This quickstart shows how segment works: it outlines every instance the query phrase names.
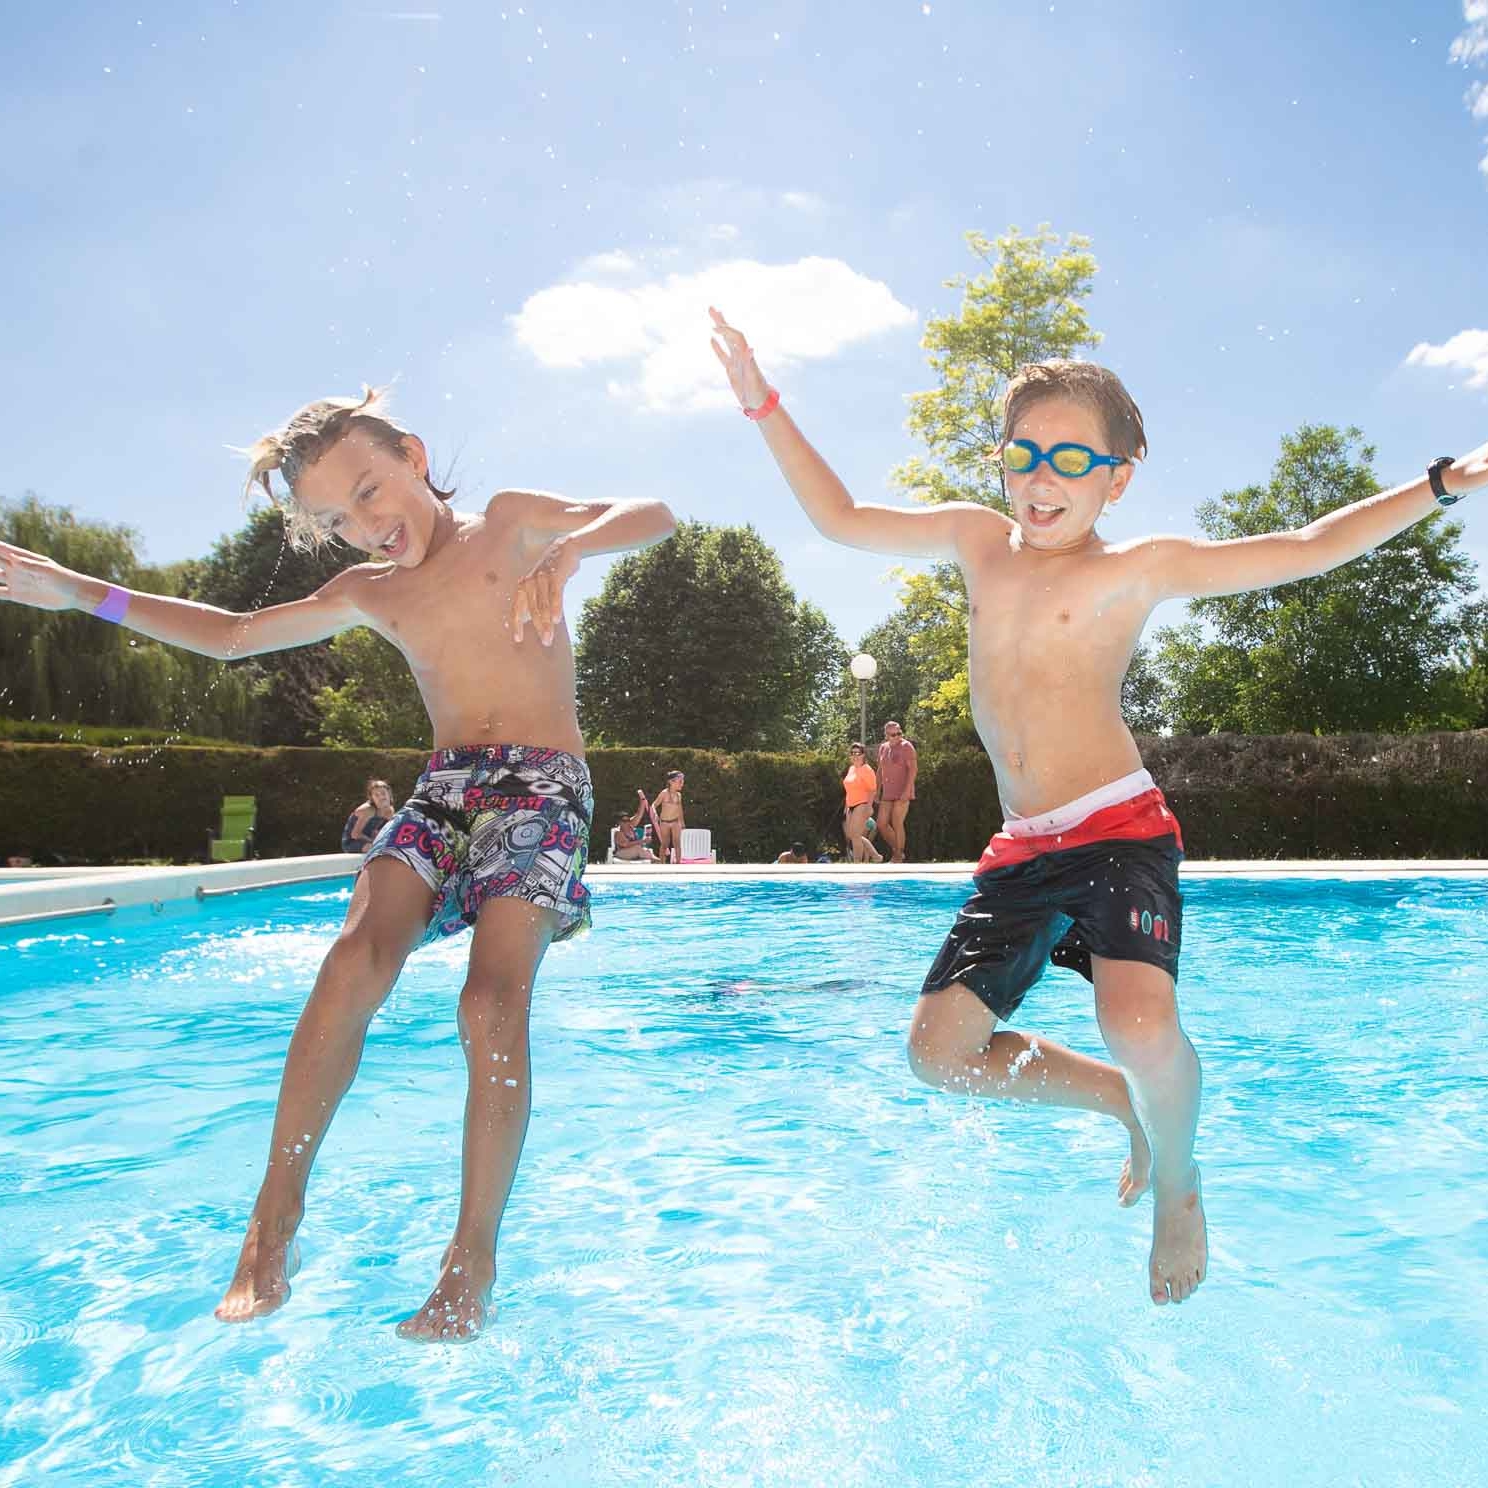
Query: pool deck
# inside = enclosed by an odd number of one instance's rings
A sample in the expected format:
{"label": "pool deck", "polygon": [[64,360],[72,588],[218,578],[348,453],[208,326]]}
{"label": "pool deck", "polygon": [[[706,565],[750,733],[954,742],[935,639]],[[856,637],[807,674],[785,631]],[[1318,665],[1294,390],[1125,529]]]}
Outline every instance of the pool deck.
{"label": "pool deck", "polygon": [[[167,902],[211,898],[316,881],[350,880],[361,858],[340,853],[233,863],[160,867],[0,869],[0,930],[13,925],[111,915],[116,909],[139,906],[161,909]],[[884,878],[968,880],[975,865],[968,863],[889,864],[696,864],[673,867],[641,864],[591,864],[586,880],[603,885],[636,880],[687,883],[739,880],[801,879],[841,883]],[[1488,877],[1488,860],[1216,860],[1184,862],[1181,872],[1185,879],[1236,877],[1349,880],[1436,877]]]}

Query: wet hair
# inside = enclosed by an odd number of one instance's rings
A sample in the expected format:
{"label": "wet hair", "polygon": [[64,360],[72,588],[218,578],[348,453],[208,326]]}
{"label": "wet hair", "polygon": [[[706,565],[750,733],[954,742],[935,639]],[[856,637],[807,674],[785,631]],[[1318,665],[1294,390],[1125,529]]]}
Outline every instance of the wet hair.
{"label": "wet hair", "polygon": [[[363,429],[381,446],[402,456],[408,431],[389,417],[388,389],[364,386],[361,398],[330,397],[304,405],[280,428],[260,437],[244,452],[250,466],[245,482],[245,497],[262,493],[283,514],[288,541],[297,551],[314,551],[326,545],[332,538],[301,506],[293,491],[300,476],[354,428]],[[455,492],[438,487],[426,477],[430,492],[447,502]],[[282,477],[284,489],[276,489],[270,477],[276,469]]]}
{"label": "wet hair", "polygon": [[668,772],[666,777],[668,781],[680,778],[685,778],[683,770],[673,770]]}
{"label": "wet hair", "polygon": [[1038,402],[1061,397],[1083,405],[1098,416],[1105,430],[1108,452],[1131,461],[1146,458],[1147,446],[1141,412],[1115,373],[1096,364],[1072,359],[1054,359],[1022,365],[1009,384],[1004,407],[1004,442],[1012,438],[1017,424]]}
{"label": "wet hair", "polygon": [[806,856],[806,850],[804,844],[800,842],[793,842],[790,846],[790,851],[793,856],[803,857]]}

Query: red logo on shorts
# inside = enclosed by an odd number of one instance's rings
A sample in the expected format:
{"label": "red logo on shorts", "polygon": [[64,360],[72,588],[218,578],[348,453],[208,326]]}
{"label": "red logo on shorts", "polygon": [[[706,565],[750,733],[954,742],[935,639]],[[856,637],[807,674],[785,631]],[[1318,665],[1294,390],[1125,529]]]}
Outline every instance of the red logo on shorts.
{"label": "red logo on shorts", "polygon": [[1161,915],[1154,916],[1150,911],[1140,911],[1134,907],[1129,910],[1129,926],[1132,931],[1147,935],[1159,942],[1171,943],[1170,929],[1167,920]]}

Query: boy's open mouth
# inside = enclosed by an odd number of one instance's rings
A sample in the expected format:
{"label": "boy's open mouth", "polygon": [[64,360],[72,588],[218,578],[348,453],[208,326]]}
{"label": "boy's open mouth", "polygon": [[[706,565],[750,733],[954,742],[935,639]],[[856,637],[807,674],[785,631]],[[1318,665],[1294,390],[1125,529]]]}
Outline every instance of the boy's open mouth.
{"label": "boy's open mouth", "polygon": [[380,545],[379,550],[390,558],[397,558],[406,548],[406,530],[404,524],[400,522],[385,541]]}
{"label": "boy's open mouth", "polygon": [[1052,525],[1065,512],[1065,507],[1051,503],[1031,502],[1027,506],[1028,518],[1031,525],[1040,527]]}

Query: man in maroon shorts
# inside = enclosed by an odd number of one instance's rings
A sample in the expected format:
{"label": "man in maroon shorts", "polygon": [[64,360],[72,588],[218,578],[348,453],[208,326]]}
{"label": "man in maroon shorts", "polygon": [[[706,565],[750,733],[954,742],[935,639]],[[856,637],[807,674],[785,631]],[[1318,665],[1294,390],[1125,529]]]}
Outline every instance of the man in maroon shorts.
{"label": "man in maroon shorts", "polygon": [[914,800],[917,760],[915,746],[904,736],[899,722],[891,720],[884,725],[884,739],[879,747],[878,758],[879,799],[875,812],[878,829],[890,849],[892,863],[905,862],[906,829],[905,824],[910,803]]}

